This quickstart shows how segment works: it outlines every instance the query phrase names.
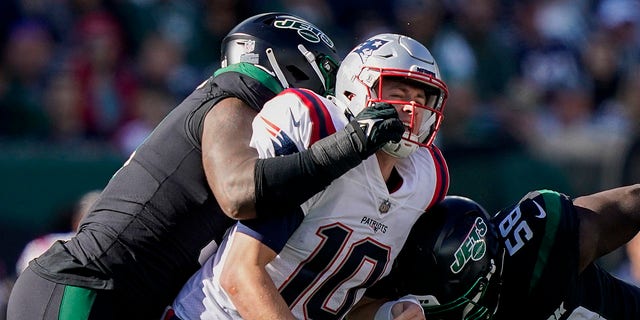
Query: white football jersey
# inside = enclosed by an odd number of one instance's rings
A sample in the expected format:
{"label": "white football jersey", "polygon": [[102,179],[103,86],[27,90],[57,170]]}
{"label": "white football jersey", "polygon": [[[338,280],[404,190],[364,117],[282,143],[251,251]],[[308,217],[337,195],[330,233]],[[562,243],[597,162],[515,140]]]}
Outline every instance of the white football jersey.
{"label": "white football jersey", "polygon": [[[380,171],[377,156],[372,156],[333,182],[329,186],[302,205],[304,217],[296,228],[292,228],[283,241],[283,247],[273,248],[279,255],[265,267],[293,313],[299,319],[341,319],[362,296],[366,289],[389,272],[415,221],[429,207],[444,196],[448,187],[448,171],[439,150],[433,149],[420,148],[409,157],[398,161],[395,167],[402,179],[401,185],[390,193]],[[288,89],[266,104],[254,121],[251,145],[257,149],[261,157],[270,157],[304,150],[318,140],[344,127],[348,121],[343,110],[332,102],[309,91],[300,89]],[[189,280],[174,303],[175,314],[183,319],[241,319],[235,307],[219,284],[218,276],[226,258],[225,248],[229,247],[239,229],[237,224],[225,239],[215,257],[210,258],[200,271]]]}

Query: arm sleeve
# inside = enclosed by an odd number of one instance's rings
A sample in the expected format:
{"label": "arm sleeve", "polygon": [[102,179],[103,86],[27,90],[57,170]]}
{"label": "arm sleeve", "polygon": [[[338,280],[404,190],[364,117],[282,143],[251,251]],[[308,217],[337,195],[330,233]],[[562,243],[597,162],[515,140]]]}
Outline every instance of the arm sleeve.
{"label": "arm sleeve", "polygon": [[[259,159],[256,163],[255,172],[256,208],[257,215],[260,217],[271,212],[277,212],[277,208],[287,208],[279,212],[285,212],[292,208],[299,206],[314,195],[326,188],[331,182],[362,162],[359,156],[352,157],[347,153],[341,153],[339,147],[320,150],[327,157],[320,160],[313,155],[315,145],[310,149],[289,156],[265,159]],[[330,138],[339,138],[331,136]]]}
{"label": "arm sleeve", "polygon": [[[255,186],[256,210],[259,217],[291,211],[328,186],[332,181],[356,166],[362,161],[359,151],[363,148],[358,143],[362,140],[356,127],[348,123],[342,111],[334,104],[327,100],[303,91],[289,89],[267,103],[254,121],[251,145],[258,150],[260,157],[255,166]],[[343,128],[336,132],[336,128]]]}

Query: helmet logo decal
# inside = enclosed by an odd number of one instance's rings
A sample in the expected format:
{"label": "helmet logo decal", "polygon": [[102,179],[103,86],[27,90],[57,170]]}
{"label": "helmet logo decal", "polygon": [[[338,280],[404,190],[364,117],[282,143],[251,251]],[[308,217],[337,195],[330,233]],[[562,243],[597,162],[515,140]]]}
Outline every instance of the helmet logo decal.
{"label": "helmet logo decal", "polygon": [[243,49],[245,53],[250,53],[254,51],[255,49],[255,41],[253,40],[248,40],[243,43]]}
{"label": "helmet logo decal", "polygon": [[354,50],[354,52],[358,54],[362,60],[362,61],[366,61],[368,57],[372,55],[374,51],[378,50],[381,47],[388,42],[390,42],[388,40],[378,39],[369,39]]}
{"label": "helmet logo decal", "polygon": [[276,28],[297,30],[297,33],[304,39],[312,43],[318,43],[321,41],[331,48],[334,48],[334,44],[330,38],[315,26],[305,21],[299,20],[292,17],[285,17],[283,18],[279,18],[274,21],[274,25]]}
{"label": "helmet logo decal", "polygon": [[487,245],[483,237],[486,235],[488,228],[483,219],[478,216],[465,239],[455,253],[455,261],[450,266],[451,271],[454,273],[459,273],[470,260],[477,261],[481,259],[485,256],[487,249]]}

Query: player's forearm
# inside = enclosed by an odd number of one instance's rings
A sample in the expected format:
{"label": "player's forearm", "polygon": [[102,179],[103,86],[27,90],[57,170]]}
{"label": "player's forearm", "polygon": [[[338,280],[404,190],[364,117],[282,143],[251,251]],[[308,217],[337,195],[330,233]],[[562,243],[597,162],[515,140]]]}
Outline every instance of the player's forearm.
{"label": "player's forearm", "polygon": [[[614,192],[610,200],[613,204],[613,208],[614,212],[618,212],[626,218],[631,224],[630,228],[634,235],[639,231],[640,227],[640,184],[636,184],[619,188],[619,191]],[[606,194],[605,190],[604,194]]]}
{"label": "player's forearm", "polygon": [[[354,145],[349,131],[342,131],[318,141],[310,149],[293,154],[265,159],[258,159],[257,152],[248,146],[248,139],[245,146],[238,146],[240,138],[232,144],[224,141],[215,141],[211,138],[203,139],[203,145],[209,146],[203,153],[203,161],[208,180],[216,199],[225,213],[232,218],[240,220],[254,218],[258,215],[276,214],[289,212],[328,186],[332,181],[362,162],[362,156]],[[232,129],[219,126],[217,131],[232,131]],[[245,121],[238,118],[237,122]]]}
{"label": "player's forearm", "polygon": [[575,198],[574,203],[579,210],[580,226],[580,270],[584,269],[589,263],[623,245],[632,239],[640,230],[640,183],[608,190],[586,196]]}
{"label": "player's forearm", "polygon": [[[293,154],[265,159],[258,159],[248,154],[235,158],[244,160],[228,164],[226,176],[214,179],[221,181],[220,186],[212,186],[214,193],[224,212],[229,216],[237,220],[249,219],[260,216],[287,213],[294,209],[325,188],[334,180],[359,164],[362,160],[359,154],[353,149],[341,147],[339,138],[345,136],[341,131],[337,134],[320,141],[310,149]],[[348,142],[342,139],[343,145]],[[327,156],[326,150],[331,150]]]}
{"label": "player's forearm", "polygon": [[294,154],[259,160],[257,151],[249,146],[252,132],[251,122],[257,113],[238,99],[230,98],[222,101],[209,112],[205,119],[202,142],[203,164],[209,185],[221,208],[229,217],[240,220],[255,218],[257,213],[270,214],[289,212],[329,185],[332,181],[360,163],[365,156],[370,152],[362,141],[362,134],[357,127],[350,125],[342,131],[316,142],[310,149]]}
{"label": "player's forearm", "polygon": [[203,161],[208,180],[214,194],[224,212],[233,219],[246,219],[267,215],[289,212],[328,186],[331,182],[359,164],[389,141],[399,141],[404,133],[404,127],[394,107],[388,104],[378,104],[365,109],[341,130],[314,143],[309,149],[293,154],[265,159],[257,159],[257,153],[249,147],[252,130],[250,123],[256,113],[240,100],[230,98],[221,101],[218,106],[214,107],[205,118],[205,127],[203,131]]}
{"label": "player's forearm", "polygon": [[258,215],[269,214],[273,212],[289,212],[328,186],[331,182],[359,164],[379,147],[366,146],[361,128],[355,122],[351,122],[343,129],[316,142],[308,149],[295,154],[266,159],[261,159],[256,162],[256,208]]}
{"label": "player's forearm", "polygon": [[324,189],[334,180],[361,163],[362,159],[350,142],[345,131],[340,131],[315,143],[311,148],[294,154],[272,158],[257,160],[255,169],[256,179],[255,183],[256,209],[259,216],[281,212],[288,212],[297,207],[316,194]]}
{"label": "player's forearm", "polygon": [[271,319],[275,320],[286,319],[295,319],[288,307],[270,278],[266,272],[252,272],[242,277],[231,287],[225,289],[239,312],[243,319],[251,320],[252,319]]}
{"label": "player's forearm", "polygon": [[396,110],[392,105],[384,103],[378,103],[366,108],[342,129],[315,142],[306,150],[294,154],[266,159],[257,160],[255,169],[256,181],[256,209],[258,216],[282,212],[289,212],[328,186],[331,182],[358,165],[365,159],[372,155],[384,145],[390,141],[399,142],[405,130]]}
{"label": "player's forearm", "polygon": [[220,284],[244,319],[295,319],[284,300],[280,295],[273,281],[264,267],[276,257],[275,252],[252,237],[241,232],[234,232],[228,237],[232,237],[230,246],[225,249],[227,253],[223,268],[220,273]]}

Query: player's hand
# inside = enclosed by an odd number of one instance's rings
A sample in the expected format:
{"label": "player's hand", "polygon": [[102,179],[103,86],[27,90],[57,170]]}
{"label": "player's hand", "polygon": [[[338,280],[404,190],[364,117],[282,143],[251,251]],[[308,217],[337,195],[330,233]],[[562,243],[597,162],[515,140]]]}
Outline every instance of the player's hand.
{"label": "player's hand", "polygon": [[405,131],[405,128],[394,106],[388,103],[381,102],[377,102],[365,108],[357,115],[352,123],[355,127],[359,128],[362,134],[364,149],[363,156],[367,157],[374,153],[385,144],[392,141],[396,143],[400,141]]}
{"label": "player's hand", "polygon": [[406,301],[402,301],[397,303],[392,307],[391,312],[394,320],[424,320],[426,319],[421,306],[411,302]]}

